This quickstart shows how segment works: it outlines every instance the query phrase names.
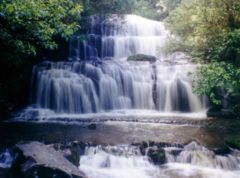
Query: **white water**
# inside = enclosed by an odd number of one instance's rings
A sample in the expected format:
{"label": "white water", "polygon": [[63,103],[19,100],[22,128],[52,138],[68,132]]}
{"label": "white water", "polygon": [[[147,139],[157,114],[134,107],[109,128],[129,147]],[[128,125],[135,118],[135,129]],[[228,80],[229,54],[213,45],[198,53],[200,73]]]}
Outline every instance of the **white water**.
{"label": "white water", "polygon": [[[195,71],[197,66],[189,61],[189,57],[182,53],[176,53],[169,56],[165,56],[159,52],[159,48],[163,46],[169,33],[161,22],[157,22],[133,15],[128,15],[121,18],[115,17],[104,19],[97,17],[92,17],[92,26],[86,41],[82,43],[78,37],[71,39],[69,61],[59,62],[45,62],[34,67],[33,71],[32,92],[32,105],[17,116],[17,120],[29,121],[34,120],[46,122],[74,121],[83,119],[93,121],[109,120],[118,121],[138,121],[151,122],[145,117],[167,117],[202,118],[206,117],[206,102],[204,97],[193,94],[192,89],[192,80],[188,73]],[[183,148],[169,147],[164,148],[166,152],[167,160],[166,164],[159,166],[154,165],[146,156],[141,155],[138,148],[129,146],[113,147],[91,147],[87,149],[85,155],[80,158],[80,169],[84,171],[89,178],[214,178],[232,178],[239,177],[239,153],[235,151],[228,155],[221,156],[199,145],[193,143]],[[158,60],[154,63],[146,62],[131,62],[126,60],[128,56],[140,53],[156,56]],[[178,155],[173,154],[172,150],[180,150]]]}
{"label": "white water", "polygon": [[157,167],[151,164],[147,159],[147,157],[139,156],[140,154],[138,149],[125,146],[116,148],[112,147],[104,148],[107,150],[104,150],[100,147],[91,147],[86,150],[86,155],[81,157],[80,164],[80,169],[86,173],[89,178],[135,178],[133,177],[141,178],[147,178],[156,177],[159,171]]}
{"label": "white water", "polygon": [[[239,177],[240,156],[239,152],[235,151],[228,155],[223,156],[217,155],[213,152],[201,146],[194,142],[182,148],[174,147],[167,147],[165,148],[167,163],[161,166],[153,165],[147,156],[141,155],[140,151],[137,147],[129,146],[124,146],[114,147],[110,146],[106,147],[90,147],[86,149],[85,155],[80,157],[80,169],[86,173],[89,178],[160,178],[199,178],[235,178]],[[173,154],[173,150],[181,152],[177,155]]]}
{"label": "white water", "polygon": [[6,169],[7,168],[11,168],[11,166],[13,162],[14,159],[10,152],[10,150],[6,149],[6,151],[2,153],[0,153],[0,168]]}
{"label": "white water", "polygon": [[[193,71],[195,67],[193,64],[170,66],[165,66],[160,64],[156,64],[156,71],[154,72],[153,66],[147,62],[145,63],[137,63],[133,65],[130,63],[125,61],[119,62],[115,61],[105,61],[97,67],[89,63],[78,63],[78,62],[69,64],[61,63],[55,64],[47,62],[48,70],[37,71],[37,90],[36,103],[38,107],[48,108],[52,109],[58,113],[87,113],[105,111],[117,109],[154,109],[166,112],[178,111],[193,112],[199,112],[204,110],[205,108],[200,99],[192,93],[190,80],[188,76],[188,72]],[[156,75],[157,80],[153,80],[153,75]],[[156,92],[156,96],[152,96],[154,92]],[[154,85],[156,85],[156,89],[153,89]]]}
{"label": "white water", "polygon": [[[206,98],[193,94],[192,89],[191,78],[187,73],[194,72],[197,66],[188,61],[189,57],[181,53],[176,53],[169,56],[165,56],[158,51],[164,44],[169,33],[165,28],[162,22],[158,22],[133,15],[127,15],[122,17],[113,16],[109,18],[92,17],[91,28],[87,40],[82,44],[78,37],[74,37],[71,41],[69,59],[72,61],[64,62],[45,62],[36,66],[33,71],[32,92],[32,96],[33,108],[39,110],[38,114],[50,109],[55,116],[64,115],[74,115],[90,113],[102,113],[106,112],[111,113],[117,110],[136,110],[142,110],[157,111],[163,115],[176,115],[180,113],[184,113],[196,115],[206,111]],[[138,53],[152,55],[158,57],[158,61],[154,63],[146,62],[130,62],[125,59],[129,56]],[[21,113],[20,117],[26,120],[32,112],[30,108],[29,112]]]}
{"label": "white water", "polygon": [[159,174],[159,169],[148,161],[147,157],[140,156],[140,152],[137,148],[124,146],[118,147],[110,147],[104,148],[104,150],[100,147],[93,147],[87,148],[85,155],[81,157],[80,162],[80,169],[86,173],[89,178],[131,178],[135,177],[142,178],[157,178],[158,172]]}

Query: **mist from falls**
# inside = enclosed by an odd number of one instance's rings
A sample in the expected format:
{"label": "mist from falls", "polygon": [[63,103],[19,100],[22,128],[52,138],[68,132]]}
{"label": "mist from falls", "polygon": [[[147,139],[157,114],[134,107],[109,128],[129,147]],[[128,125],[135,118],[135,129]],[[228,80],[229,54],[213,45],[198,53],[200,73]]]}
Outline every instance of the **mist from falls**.
{"label": "mist from falls", "polygon": [[[93,16],[91,20],[91,26],[86,40],[82,41],[81,37],[76,35],[71,39],[69,48],[69,60],[60,62],[53,62],[47,61],[35,66],[33,70],[31,96],[32,106],[26,109],[19,117],[24,119],[40,117],[48,117],[51,115],[61,115],[66,114],[71,115],[95,113],[102,113],[116,111],[142,110],[157,111],[160,113],[205,113],[200,117],[205,117],[206,103],[206,98],[193,94],[192,89],[191,78],[188,72],[194,72],[197,66],[189,61],[189,57],[180,52],[166,56],[160,52],[160,48],[165,44],[166,40],[170,34],[165,28],[162,22],[158,22],[133,15],[113,16],[109,17],[101,17]],[[136,54],[142,54],[151,55],[157,57],[157,61],[128,61],[127,57]]]}

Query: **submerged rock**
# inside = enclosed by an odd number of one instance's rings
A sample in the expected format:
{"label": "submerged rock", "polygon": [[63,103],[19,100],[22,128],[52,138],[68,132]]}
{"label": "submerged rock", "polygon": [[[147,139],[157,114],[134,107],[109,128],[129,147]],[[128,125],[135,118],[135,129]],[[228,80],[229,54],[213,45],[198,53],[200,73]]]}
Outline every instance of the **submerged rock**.
{"label": "submerged rock", "polygon": [[86,177],[83,172],[80,171],[75,165],[70,162],[59,152],[55,150],[51,147],[39,142],[29,142],[31,143],[22,144],[18,144],[17,147],[22,153],[26,160],[21,166],[21,171],[23,172],[24,176],[25,177],[30,178],[34,177],[43,178],[53,177],[58,178],[82,178]]}
{"label": "submerged rock", "polygon": [[149,156],[153,163],[157,165],[166,163],[166,159],[165,150],[161,148],[153,147],[151,148],[149,148],[147,155]]}
{"label": "submerged rock", "polygon": [[130,56],[126,59],[129,61],[141,61],[139,62],[147,61],[152,62],[152,63],[157,61],[157,58],[154,56],[142,54],[137,54],[135,55]]}
{"label": "submerged rock", "polygon": [[91,130],[96,130],[96,124],[90,124],[89,126],[88,124],[88,129]]}

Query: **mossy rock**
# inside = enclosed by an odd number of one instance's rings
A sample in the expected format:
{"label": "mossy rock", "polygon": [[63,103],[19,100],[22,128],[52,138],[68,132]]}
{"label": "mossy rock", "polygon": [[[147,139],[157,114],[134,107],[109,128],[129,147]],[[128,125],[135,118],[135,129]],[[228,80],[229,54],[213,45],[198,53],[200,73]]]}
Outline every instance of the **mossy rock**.
{"label": "mossy rock", "polygon": [[159,165],[167,163],[166,162],[166,157],[164,149],[160,148],[161,149],[157,149],[149,148],[148,153],[149,154],[147,154],[155,165]]}
{"label": "mossy rock", "polygon": [[226,141],[226,144],[231,147],[236,149],[240,149],[240,138],[232,138],[234,139],[230,139]]}
{"label": "mossy rock", "polygon": [[156,62],[157,58],[154,56],[142,54],[138,54],[130,56],[127,58],[127,61],[134,61],[143,62],[148,61],[152,63]]}

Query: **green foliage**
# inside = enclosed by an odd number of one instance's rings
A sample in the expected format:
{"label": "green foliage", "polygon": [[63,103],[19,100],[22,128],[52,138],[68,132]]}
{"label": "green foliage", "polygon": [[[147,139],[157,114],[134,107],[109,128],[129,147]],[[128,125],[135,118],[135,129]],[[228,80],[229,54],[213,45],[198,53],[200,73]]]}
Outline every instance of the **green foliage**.
{"label": "green foliage", "polygon": [[[58,47],[59,41],[64,44],[66,39],[68,39],[75,31],[79,29],[79,24],[80,12],[82,12],[82,7],[77,0],[1,0],[0,7],[0,88],[0,117],[5,116],[15,109],[26,104],[30,86],[30,79],[32,67],[35,63],[40,62],[45,55],[47,50],[52,51]],[[61,50],[63,45],[60,44]]]}
{"label": "green foliage", "polygon": [[65,38],[70,37],[78,28],[78,24],[77,20],[79,19],[82,8],[81,5],[74,3],[74,1],[58,0],[27,0],[29,1],[21,0],[2,0],[0,6],[0,39],[1,47],[9,48],[13,50],[17,53],[35,54],[38,48],[42,48],[55,49],[57,46],[56,42],[53,39],[54,36],[59,35]]}
{"label": "green foliage", "polygon": [[[220,94],[216,91],[220,88],[225,91],[226,96],[227,95],[240,92],[240,68],[239,70],[240,62],[240,4],[238,0],[204,0],[200,1],[194,0],[182,0],[180,5],[174,10],[170,14],[165,21],[167,26],[178,39],[179,40],[173,40],[169,42],[167,49],[171,47],[175,50],[179,50],[187,52],[191,54],[195,60],[199,61],[200,58],[203,64],[199,69],[195,76],[195,92],[202,94],[207,94],[213,103],[220,104],[221,97],[217,96]],[[235,106],[236,109],[240,107],[239,101]]]}
{"label": "green foliage", "polygon": [[239,65],[240,63],[240,29],[233,29],[233,30],[220,36],[219,37],[211,47],[211,48],[208,49],[208,53],[205,55],[210,59],[214,59],[225,60],[232,62],[236,65]]}
{"label": "green foliage", "polygon": [[182,52],[191,53],[191,55],[194,50],[195,49],[193,44],[186,41],[182,41],[181,39],[174,37],[169,36],[164,46],[159,49],[161,53],[168,54],[169,54],[180,51]]}
{"label": "green foliage", "polygon": [[199,69],[195,77],[194,83],[195,85],[195,92],[199,93],[200,94],[205,94],[209,95],[211,100],[216,104],[220,104],[221,100],[219,98],[218,93],[216,93],[217,89],[219,88],[223,88],[225,89],[227,93],[236,93],[240,92],[240,69],[234,65],[226,62],[212,62],[212,63],[204,65]]}
{"label": "green foliage", "polygon": [[226,142],[227,145],[231,147],[236,149],[240,149],[240,139],[238,138],[230,138],[232,139],[228,139]]}
{"label": "green foliage", "polygon": [[169,1],[171,0],[162,0],[164,1],[156,0],[120,0],[122,1],[116,0],[100,0],[102,1],[96,0],[83,0],[84,2],[83,3],[85,8],[85,13],[89,15],[90,14],[104,15],[109,14],[134,14],[149,18],[158,20],[164,18],[168,13],[171,10],[176,6],[178,1],[180,0]]}
{"label": "green foliage", "polygon": [[147,0],[149,1],[143,0],[135,0],[132,11],[131,13],[142,16],[148,18],[158,20],[160,20],[162,15],[162,11],[157,10],[159,9],[158,6],[159,0]]}
{"label": "green foliage", "polygon": [[213,53],[212,48],[218,44],[222,44],[223,37],[227,37],[232,31],[239,28],[240,20],[240,10],[238,1],[236,0],[229,1],[225,0],[205,0],[201,1],[191,0],[182,0],[181,4],[173,11],[166,20],[167,27],[176,35],[180,37],[183,42],[193,44],[195,49],[202,52],[204,58]]}

